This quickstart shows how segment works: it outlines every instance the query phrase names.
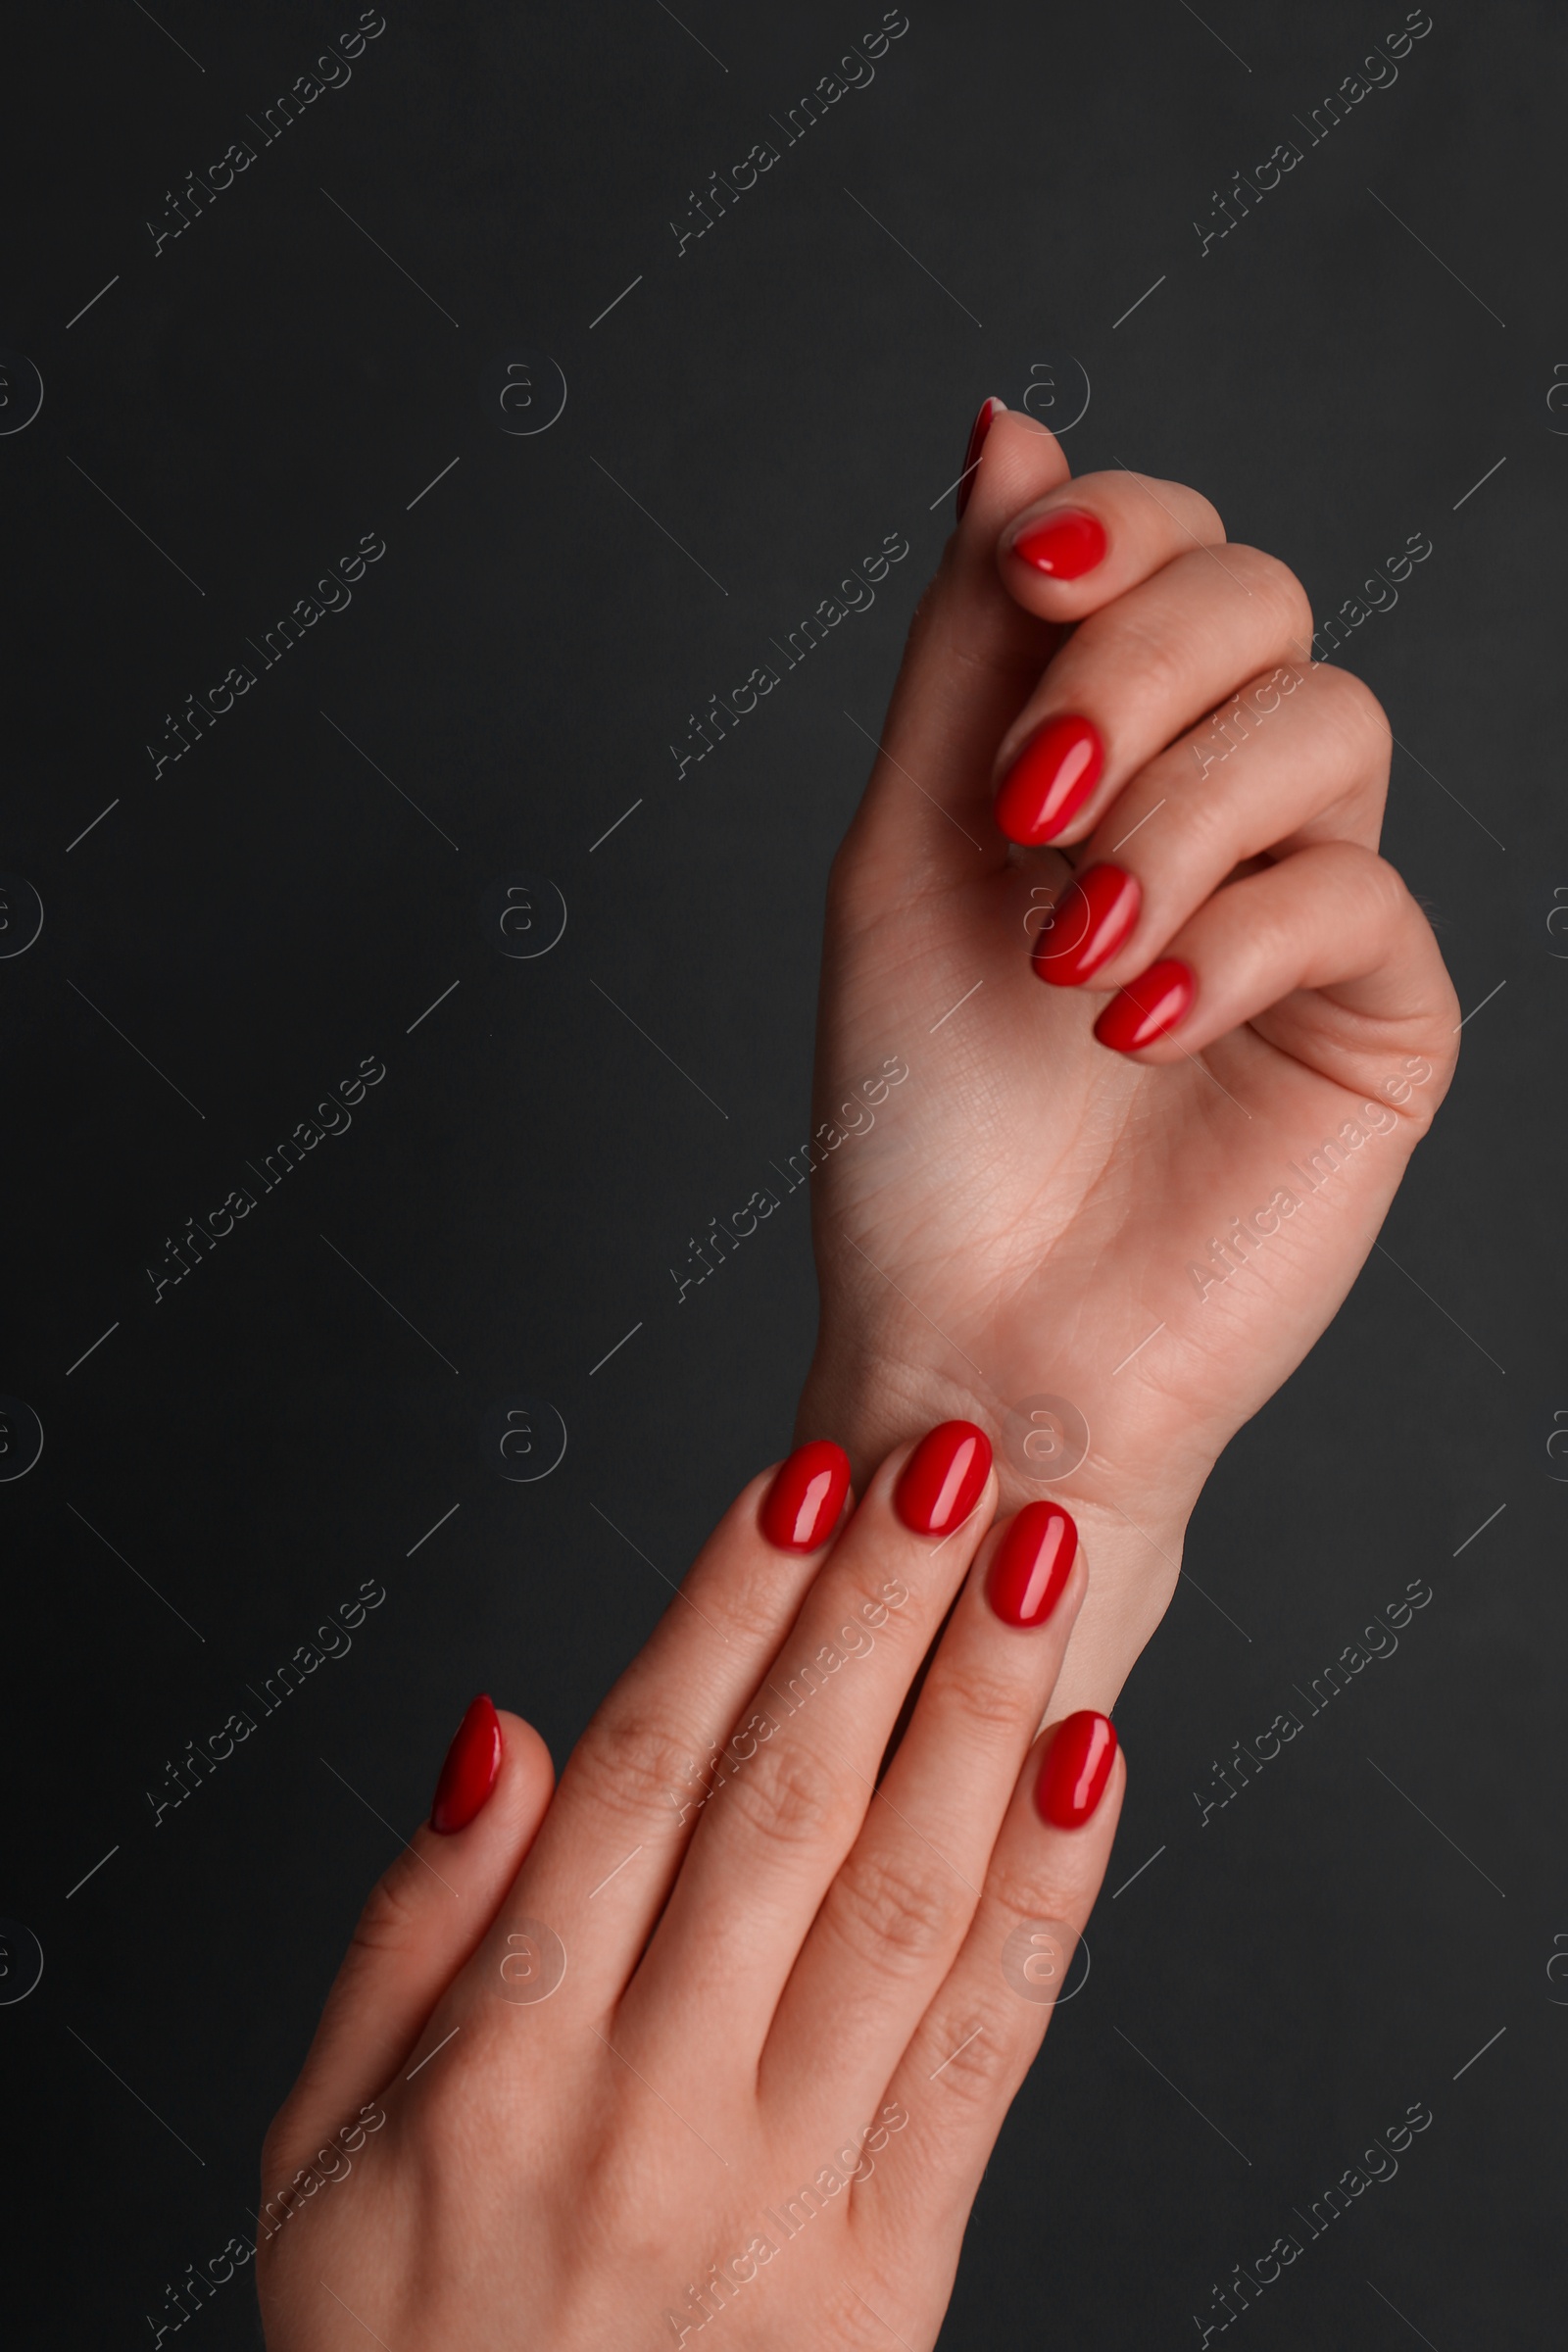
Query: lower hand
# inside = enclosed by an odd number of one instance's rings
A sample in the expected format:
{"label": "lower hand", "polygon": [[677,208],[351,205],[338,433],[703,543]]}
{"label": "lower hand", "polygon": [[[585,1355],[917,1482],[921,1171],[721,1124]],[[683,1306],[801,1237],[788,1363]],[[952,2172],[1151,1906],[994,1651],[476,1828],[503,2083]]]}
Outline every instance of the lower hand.
{"label": "lower hand", "polygon": [[[985,1437],[960,1426],[895,1451],[837,1533],[850,1466],[837,1446],[816,1446],[745,1490],[702,1553],[670,1612],[591,1724],[553,1796],[548,1756],[528,1726],[476,1700],[446,1766],[434,1815],[371,1895],[300,2079],[268,2136],[257,2276],[271,2352],[549,2347],[564,2352],[679,2345],[733,2308],[727,2340],[759,2352],[934,2344],[971,2203],[1008,2104],[1041,2043],[1052,1998],[1104,1875],[1125,1775],[1109,1723],[1090,1714],[1036,1739],[1085,1590],[1069,1521],[1041,1503],[1003,1525]],[[952,1607],[906,1733],[876,1785],[902,1701]]]}

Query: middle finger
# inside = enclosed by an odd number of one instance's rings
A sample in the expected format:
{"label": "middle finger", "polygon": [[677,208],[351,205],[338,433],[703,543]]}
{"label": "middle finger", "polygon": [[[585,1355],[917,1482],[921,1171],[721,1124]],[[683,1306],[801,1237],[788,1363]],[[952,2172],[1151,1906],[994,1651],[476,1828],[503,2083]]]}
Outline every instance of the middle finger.
{"label": "middle finger", "polygon": [[1002,742],[997,763],[996,823],[1010,840],[1029,847],[1080,840],[1126,782],[1174,738],[1226,699],[1245,680],[1291,659],[1308,660],[1313,618],[1304,592],[1288,567],[1259,550],[1231,544],[1192,550],[1077,625]]}

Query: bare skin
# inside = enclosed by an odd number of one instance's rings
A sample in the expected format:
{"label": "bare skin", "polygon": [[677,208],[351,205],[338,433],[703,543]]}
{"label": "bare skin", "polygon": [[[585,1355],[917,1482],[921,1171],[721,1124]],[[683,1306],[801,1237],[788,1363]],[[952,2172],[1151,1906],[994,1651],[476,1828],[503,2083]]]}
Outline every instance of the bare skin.
{"label": "bare skin", "polygon": [[[500,1775],[478,1817],[452,1837],[422,1828],[371,1896],[302,2074],[267,2139],[257,2278],[271,2352],[441,2352],[468,2345],[573,2352],[693,2343],[700,2328],[752,2352],[935,2342],[969,2209],[1005,2111],[1039,2047],[1071,1949],[1102,1881],[1125,1783],[1119,1750],[1086,1820],[1066,1829],[1042,1817],[1035,1787],[1059,1732],[1036,1737],[1087,1582],[1080,1559],[1045,1623],[1027,1630],[998,1617],[983,1584],[1001,1539],[994,1474],[970,1517],[945,1538],[911,1534],[890,1506],[901,1447],[827,1547],[803,1560],[771,1550],[758,1523],[764,1479],[748,1486],[706,1547],[669,1614],[595,1718],[556,1790],[538,1735],[507,1715]],[[912,1675],[956,1598],[913,1718],[878,1791],[877,1770]],[[688,1778],[696,1726],[718,1725],[726,1771],[702,1804]]]}
{"label": "bare skin", "polygon": [[[1271,556],[1226,543],[1217,514],[1195,490],[1119,471],[1072,480],[1058,444],[1029,417],[1002,414],[987,437],[966,511],[917,613],[868,789],[831,875],[813,1112],[823,1159],[811,1181],[822,1322],[797,1431],[837,1437],[858,1466],[944,1414],[971,1417],[992,1432],[1007,1500],[1053,1494],[1078,1518],[1095,1578],[1054,1706],[1108,1708],[1173,1594],[1190,1512],[1221,1449],[1299,1363],[1346,1297],[1453,1072],[1458,1008],[1428,921],[1377,848],[1388,783],[1391,731],[1378,702],[1352,675],[1308,661],[1313,620],[1299,583]],[[1045,717],[1086,714],[1106,741],[1106,767],[1089,803],[1049,849],[1018,850],[993,820],[995,787]],[[1110,860],[1138,878],[1144,899],[1136,929],[1085,987],[1047,987],[1031,971],[1027,945],[1075,870]],[[1196,972],[1197,1001],[1171,1034],[1135,1054],[1106,1050],[1091,1026],[1114,991],[1168,955]],[[1104,560],[1074,581],[1043,577],[1010,552],[1018,527],[1060,507],[1094,514],[1107,533]],[[1072,1468],[1045,1418],[1031,1450],[1054,1483],[1035,1479],[1011,1406],[1040,1394],[1066,1398],[1088,1424],[1088,1453]],[[892,1054],[910,1075],[872,1111],[862,1084]]]}

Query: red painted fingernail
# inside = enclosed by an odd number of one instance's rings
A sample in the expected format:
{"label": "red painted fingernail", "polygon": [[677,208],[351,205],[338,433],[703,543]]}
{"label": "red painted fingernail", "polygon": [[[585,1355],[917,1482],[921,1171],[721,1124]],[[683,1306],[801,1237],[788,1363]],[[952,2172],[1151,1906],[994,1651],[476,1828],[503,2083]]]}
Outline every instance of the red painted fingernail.
{"label": "red painted fingernail", "polygon": [[1050,918],[1037,935],[1031,956],[1034,971],[1043,980],[1058,986],[1080,986],[1120,949],[1135,927],[1141,907],[1141,886],[1135,876],[1110,863],[1099,863],[1078,876],[1053,909]]}
{"label": "red painted fingernail", "polygon": [[502,1735],[496,1711],[488,1695],[481,1694],[471,1702],[447,1753],[436,1789],[429,1826],[441,1834],[454,1834],[469,1825],[485,1804],[495,1784],[502,1758]]}
{"label": "red painted fingernail", "polygon": [[1090,1820],[1103,1794],[1118,1746],[1117,1735],[1107,1716],[1088,1709],[1065,1718],[1056,1727],[1035,1785],[1036,1809],[1047,1823],[1062,1829],[1075,1829]]}
{"label": "red painted fingernail", "polygon": [[953,1420],[934,1427],[920,1442],[899,1477],[893,1498],[895,1512],[906,1527],[921,1535],[944,1535],[968,1517],[987,1482],[993,1458],[992,1445],[984,1431],[968,1421]]}
{"label": "red painted fingernail", "polygon": [[1081,716],[1066,713],[1047,722],[1024,748],[1004,779],[995,804],[996,822],[1006,837],[1022,846],[1040,846],[1059,835],[1088,799],[1103,768],[1104,748],[1097,727]]}
{"label": "red painted fingernail", "polygon": [[831,1441],[812,1441],[799,1447],[780,1467],[760,1508],[759,1519],[762,1534],[773,1546],[783,1551],[806,1554],[825,1544],[837,1524],[851,1478],[851,1465],[844,1449]]}
{"label": "red painted fingernail", "polygon": [[1083,575],[1102,563],[1107,548],[1106,532],[1099,518],[1089,512],[1063,507],[1027,526],[1012,542],[1012,554],[1045,576],[1070,581]]}
{"label": "red painted fingernail", "polygon": [[956,490],[956,516],[961,519],[969,500],[975,478],[975,474],[986,438],[997,416],[1004,412],[1004,404],[993,395],[982,404],[973,422],[966,447],[963,469]]}
{"label": "red painted fingernail", "polygon": [[1047,1622],[1061,1597],[1077,1554],[1078,1537],[1074,1520],[1058,1503],[1037,1500],[1024,1506],[1010,1523],[993,1560],[986,1583],[987,1599],[996,1615],[1008,1625],[1030,1630]]}
{"label": "red painted fingernail", "polygon": [[1184,1018],[1196,997],[1196,979],[1190,967],[1178,958],[1159,959],[1113,997],[1094,1024],[1095,1037],[1104,1046],[1123,1053],[1138,1051],[1169,1033]]}

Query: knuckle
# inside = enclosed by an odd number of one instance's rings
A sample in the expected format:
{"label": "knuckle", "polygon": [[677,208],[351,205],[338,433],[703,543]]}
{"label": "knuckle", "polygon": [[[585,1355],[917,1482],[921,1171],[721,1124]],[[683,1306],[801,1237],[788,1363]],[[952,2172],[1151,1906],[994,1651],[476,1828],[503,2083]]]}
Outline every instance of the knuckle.
{"label": "knuckle", "polygon": [[950,1950],[960,1937],[970,1913],[971,1899],[959,1879],[933,1855],[928,1858],[904,1846],[863,1845],[851,1854],[840,1872],[833,1895],[835,1928],[858,1957],[909,1973]]}
{"label": "knuckle", "polygon": [[790,1851],[824,1843],[844,1817],[850,1800],[825,1759],[801,1742],[775,1738],[760,1748],[724,1789],[725,1810],[748,1832],[771,1846]]}
{"label": "knuckle", "polygon": [[1006,2094],[1017,2072],[1020,2035],[1018,2019],[998,2001],[982,2004],[971,2001],[966,2010],[947,2010],[931,2017],[923,2053],[934,2060],[925,2072],[942,2096],[964,2107],[994,2109]]}
{"label": "knuckle", "polygon": [[1313,668],[1314,705],[1356,755],[1370,754],[1387,759],[1392,742],[1389,720],[1379,699],[1359,677],[1331,663],[1322,663]]}
{"label": "knuckle", "polygon": [[1072,1867],[1083,1842],[1075,1838],[1063,1841],[1052,1838],[1053,1854],[1036,1856],[1001,1855],[994,1857],[986,1887],[988,1905],[999,1921],[995,1938],[999,1956],[1007,1934],[1021,1921],[1076,1922],[1090,1909],[1101,1872],[1100,1859],[1084,1854],[1080,1868]]}
{"label": "knuckle", "polygon": [[1310,602],[1300,581],[1284,562],[1266,551],[1233,543],[1225,558],[1251,592],[1267,600],[1272,609],[1272,616],[1284,624],[1289,636],[1306,648],[1313,634],[1313,619]]}
{"label": "knuckle", "polygon": [[410,1854],[404,1853],[372,1887],[351,1936],[350,1951],[370,1955],[401,1951],[416,1940],[421,1932],[420,1890],[414,1882],[418,1866]]}
{"label": "knuckle", "polygon": [[599,1714],[567,1765],[562,1792],[571,1789],[613,1816],[639,1822],[668,1811],[672,1797],[692,1793],[705,1764],[694,1736],[661,1721],[643,1702],[617,1703],[612,1699]]}
{"label": "knuckle", "polygon": [[940,1674],[934,1669],[928,1690],[944,1711],[956,1715],[968,1726],[990,1734],[1015,1734],[1024,1718],[1039,1715],[1035,1692],[1019,1681],[1017,1674],[995,1669],[976,1656],[951,1662]]}

